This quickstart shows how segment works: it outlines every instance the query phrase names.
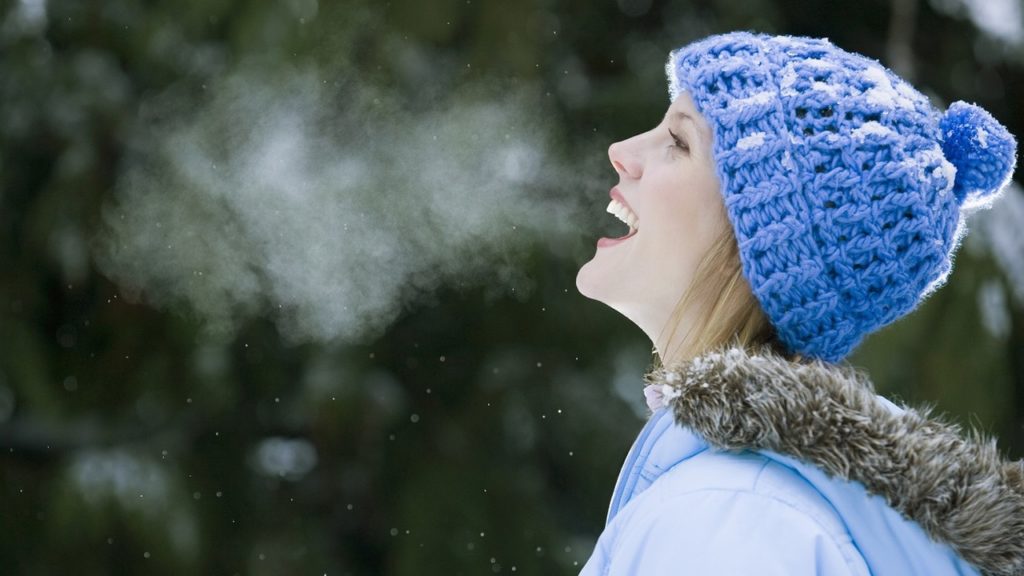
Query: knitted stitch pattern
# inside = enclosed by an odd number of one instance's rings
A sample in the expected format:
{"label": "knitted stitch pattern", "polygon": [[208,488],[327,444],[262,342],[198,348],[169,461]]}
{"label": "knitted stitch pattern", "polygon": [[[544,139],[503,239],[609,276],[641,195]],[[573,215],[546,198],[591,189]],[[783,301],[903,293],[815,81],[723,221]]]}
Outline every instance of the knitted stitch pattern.
{"label": "knitted stitch pattern", "polygon": [[782,343],[792,352],[836,363],[851,352],[866,335],[912,311],[924,299],[944,283],[965,230],[962,214],[989,205],[1008,183],[1016,161],[1016,141],[1001,124],[978,106],[956,101],[944,115],[923,95],[873,59],[839,49],[826,40],[739,32],[709,37],[671,52],[666,67],[671,101],[686,89],[713,131],[713,151],[728,217],[736,235],[744,274]]}

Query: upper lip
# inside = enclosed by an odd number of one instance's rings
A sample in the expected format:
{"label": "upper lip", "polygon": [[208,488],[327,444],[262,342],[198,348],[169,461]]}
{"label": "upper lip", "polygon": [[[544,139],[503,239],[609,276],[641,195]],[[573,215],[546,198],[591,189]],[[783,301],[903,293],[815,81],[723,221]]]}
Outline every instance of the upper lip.
{"label": "upper lip", "polygon": [[632,207],[625,199],[617,187],[613,187],[610,191],[610,197],[626,206],[632,213],[638,217],[637,213]]}

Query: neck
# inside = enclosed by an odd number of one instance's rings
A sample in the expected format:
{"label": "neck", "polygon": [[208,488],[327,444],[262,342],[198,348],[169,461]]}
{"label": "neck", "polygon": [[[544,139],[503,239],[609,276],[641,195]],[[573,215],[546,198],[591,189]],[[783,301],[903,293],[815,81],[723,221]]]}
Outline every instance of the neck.
{"label": "neck", "polygon": [[679,306],[664,320],[656,337],[651,338],[662,365],[670,365],[691,360],[701,351],[695,348],[701,337],[698,324],[700,310],[691,304],[680,312]]}

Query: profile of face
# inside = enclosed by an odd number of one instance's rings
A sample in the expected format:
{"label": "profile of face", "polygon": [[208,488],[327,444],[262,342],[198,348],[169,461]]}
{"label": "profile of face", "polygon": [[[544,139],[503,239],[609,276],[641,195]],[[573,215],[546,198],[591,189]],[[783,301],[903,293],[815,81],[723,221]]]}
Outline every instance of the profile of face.
{"label": "profile of face", "polygon": [[[645,332],[660,351],[665,343],[658,341],[678,301],[692,283],[699,262],[728,223],[712,153],[712,131],[687,92],[683,91],[669,107],[662,122],[650,130],[611,145],[608,156],[620,180],[610,192],[613,202],[608,211],[623,214],[615,199],[626,209],[624,221],[635,219],[635,230],[619,239],[600,239],[593,259],[583,265],[577,274],[576,285],[582,295],[604,303],[630,319]],[[697,311],[687,311],[682,318],[694,318]]]}

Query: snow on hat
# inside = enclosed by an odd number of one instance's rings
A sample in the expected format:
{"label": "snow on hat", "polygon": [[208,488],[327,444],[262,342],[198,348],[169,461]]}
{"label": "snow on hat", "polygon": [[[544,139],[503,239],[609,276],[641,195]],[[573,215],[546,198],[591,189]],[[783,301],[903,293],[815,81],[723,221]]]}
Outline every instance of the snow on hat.
{"label": "snow on hat", "polygon": [[827,40],[739,32],[708,37],[672,51],[666,65],[671,101],[685,90],[712,128],[714,156],[729,220],[734,228],[744,274],[782,343],[792,352],[833,362],[843,359],[870,333],[905,315],[945,282],[965,230],[963,214],[990,205],[1008,183],[1016,163],[1016,139],[981,107],[957,101],[944,114],[934,108],[926,97],[875,60],[839,49]]}

